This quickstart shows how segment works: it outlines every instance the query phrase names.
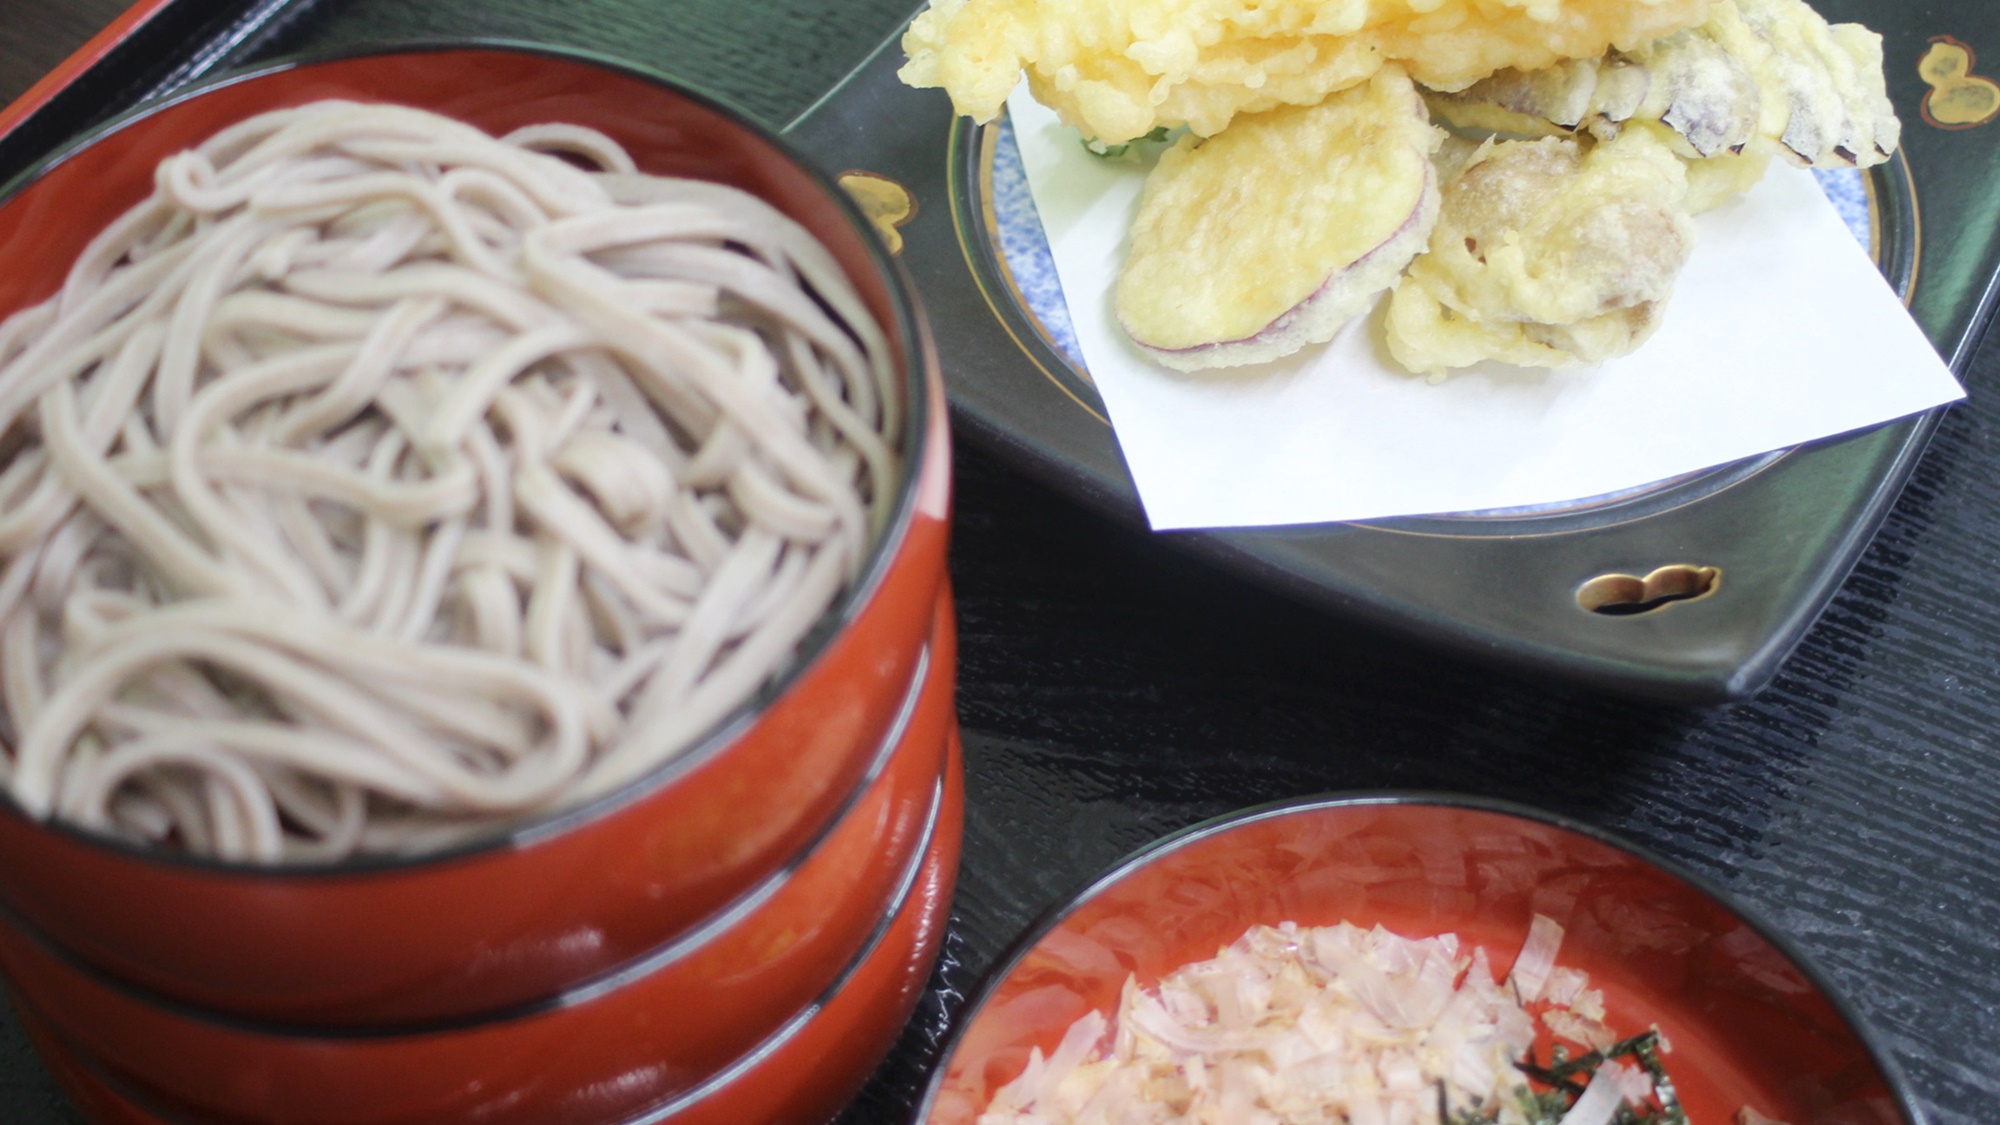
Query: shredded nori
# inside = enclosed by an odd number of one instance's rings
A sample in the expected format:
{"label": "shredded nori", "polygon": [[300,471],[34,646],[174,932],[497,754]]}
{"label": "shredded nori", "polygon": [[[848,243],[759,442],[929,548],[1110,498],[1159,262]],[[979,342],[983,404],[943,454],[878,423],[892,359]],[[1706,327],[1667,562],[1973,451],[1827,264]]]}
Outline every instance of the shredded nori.
{"label": "shredded nori", "polygon": [[[1515,1066],[1542,1089],[1529,1091],[1521,1107],[1530,1125],[1557,1125],[1583,1091],[1599,1067],[1608,1060],[1631,1059],[1653,1079],[1654,1095],[1647,1104],[1624,1103],[1612,1118],[1612,1125],[1688,1125],[1688,1120],[1660,1057],[1660,1038],[1656,1028],[1618,1042],[1601,1051],[1592,1051],[1573,1057],[1560,1045],[1554,1048],[1547,1066],[1539,1065],[1532,1054]],[[1487,1125],[1493,1118],[1464,1115],[1455,1118],[1440,1116],[1449,1125]]]}

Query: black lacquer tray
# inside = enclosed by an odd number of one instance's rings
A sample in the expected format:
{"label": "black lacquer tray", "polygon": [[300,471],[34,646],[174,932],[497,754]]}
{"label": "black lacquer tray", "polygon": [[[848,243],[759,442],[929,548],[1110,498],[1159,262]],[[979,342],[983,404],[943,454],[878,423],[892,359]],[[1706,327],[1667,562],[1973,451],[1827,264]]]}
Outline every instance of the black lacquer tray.
{"label": "black lacquer tray", "polygon": [[[1618,499],[1523,515],[1416,518],[1270,529],[1168,534],[1189,551],[1290,594],[1470,657],[1561,676],[1618,692],[1680,702],[1718,702],[1746,697],[1764,687],[1844,579],[1905,483],[1941,412],[1934,411],[1851,436],[1698,474]],[[1097,395],[1025,309],[998,245],[992,186],[996,129],[954,119],[938,91],[911,91],[894,78],[903,55],[894,41],[791,126],[791,134],[825,162],[879,172],[905,184],[918,201],[904,256],[939,331],[958,424],[1021,466],[1118,519],[1143,525],[1139,503]],[[2000,243],[1966,236],[1993,212],[1994,200],[1977,171],[1991,167],[2000,134],[1928,126],[1917,63],[1929,47],[1923,13],[1881,4],[1824,4],[1829,19],[1860,19],[1886,32],[1891,88],[1907,126],[1903,154],[1868,175],[1878,261],[1946,359],[1962,371],[1988,311],[1990,274]],[[1587,593],[1619,575],[1635,581],[1657,574],[1654,592],[1707,591],[1699,598],[1591,606]],[[1967,34],[2000,29],[2000,10],[1987,10],[1984,28],[1955,28]],[[1940,247],[1925,255],[1926,231]]]}

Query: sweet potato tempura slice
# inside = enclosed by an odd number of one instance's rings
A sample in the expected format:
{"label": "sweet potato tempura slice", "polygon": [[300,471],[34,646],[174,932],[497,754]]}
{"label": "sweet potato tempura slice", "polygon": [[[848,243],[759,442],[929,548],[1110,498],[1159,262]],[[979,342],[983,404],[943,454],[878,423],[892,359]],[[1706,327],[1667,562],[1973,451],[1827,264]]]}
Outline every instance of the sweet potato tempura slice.
{"label": "sweet potato tempura slice", "polygon": [[1149,175],[1115,294],[1116,314],[1128,334],[1153,358],[1176,369],[1189,370],[1265,362],[1327,339],[1394,281],[1426,244],[1440,198],[1429,159],[1443,133],[1430,124],[1422,98],[1400,67],[1390,64],[1365,85],[1346,90],[1313,107],[1285,107],[1239,118],[1228,130],[1204,141],[1184,136]]}
{"label": "sweet potato tempura slice", "polygon": [[1367,79],[1386,61],[1402,62],[1413,79],[1437,89],[1459,89],[1501,68],[1538,69],[1562,59],[1594,57],[1698,24],[1706,17],[1710,0],[935,0],[913,22],[902,43],[910,59],[900,75],[913,86],[946,88],[959,112],[982,122],[995,118],[1025,69],[1035,96],[1087,136],[1114,144],[1142,136],[1158,126],[1187,126],[1200,136],[1214,135],[1236,115],[1287,105],[1309,105]]}

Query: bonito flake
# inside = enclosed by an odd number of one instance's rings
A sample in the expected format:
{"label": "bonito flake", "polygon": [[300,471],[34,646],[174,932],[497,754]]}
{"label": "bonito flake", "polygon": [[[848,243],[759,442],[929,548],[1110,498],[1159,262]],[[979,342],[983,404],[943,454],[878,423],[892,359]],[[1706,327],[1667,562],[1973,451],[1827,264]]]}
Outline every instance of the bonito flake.
{"label": "bonito flake", "polygon": [[[1052,1054],[1033,1053],[1022,1075],[996,1092],[979,1125],[1433,1125],[1443,1109],[1449,1117],[1496,1114],[1501,1123],[1523,1123],[1529,1088],[1516,1065],[1535,1041],[1536,1021],[1518,1000],[1519,982],[1496,982],[1483,948],[1465,952],[1454,934],[1414,939],[1346,924],[1315,929],[1288,924],[1255,927],[1213,959],[1185,966],[1146,991],[1128,978],[1115,1020],[1094,1012],[1075,1023]],[[1560,968],[1551,979],[1568,999],[1601,1006],[1580,975]],[[1650,1094],[1649,1080],[1637,1071],[1618,1067],[1607,1074],[1629,1098]],[[1546,953],[1561,936],[1561,927],[1539,917],[1528,946]]]}

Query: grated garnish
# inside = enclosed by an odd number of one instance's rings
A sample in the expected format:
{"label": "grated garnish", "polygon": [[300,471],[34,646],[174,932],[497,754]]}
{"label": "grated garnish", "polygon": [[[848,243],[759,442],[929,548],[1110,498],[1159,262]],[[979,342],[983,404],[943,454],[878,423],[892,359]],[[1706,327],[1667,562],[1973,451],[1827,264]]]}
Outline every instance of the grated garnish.
{"label": "grated garnish", "polygon": [[[1417,938],[1347,924],[1309,929],[1289,922],[1253,928],[1211,959],[1187,965],[1145,990],[1128,976],[1114,1018],[1094,1011],[1076,1022],[1049,1056],[1035,1049],[1020,1076],[995,1092],[978,1125],[1687,1125],[1658,1056],[1667,1048],[1656,1030],[1621,1040],[1605,1025],[1603,997],[1583,973],[1554,963],[1563,927],[1539,914],[1509,978],[1497,981],[1484,948],[1465,949],[1454,934]],[[1545,1066],[1532,1056],[1539,1021],[1561,1041]]]}

